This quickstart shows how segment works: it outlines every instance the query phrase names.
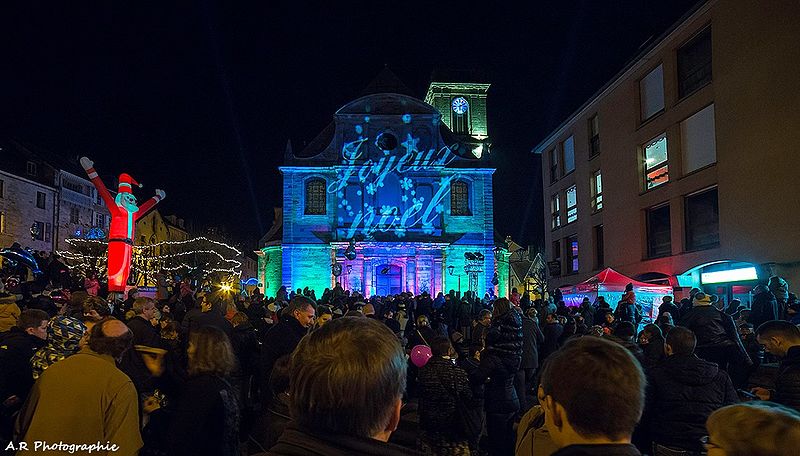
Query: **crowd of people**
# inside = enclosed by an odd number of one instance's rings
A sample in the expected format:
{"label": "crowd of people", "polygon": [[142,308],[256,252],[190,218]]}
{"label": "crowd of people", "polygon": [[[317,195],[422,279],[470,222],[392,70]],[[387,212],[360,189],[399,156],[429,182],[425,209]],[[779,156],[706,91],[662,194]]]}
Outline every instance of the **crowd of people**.
{"label": "crowd of people", "polygon": [[316,295],[315,290],[281,288],[275,297],[265,297],[256,289],[244,295],[179,280],[153,297],[140,296],[134,287],[122,301],[105,296],[96,275],[75,280],[55,257],[43,277],[27,282],[8,275],[0,279],[0,446],[8,455],[47,451],[51,454],[232,455],[619,455],[786,455],[800,448],[800,335],[797,301],[779,277],[757,288],[751,308],[735,302],[723,307],[715,297],[696,288],[680,301],[665,296],[654,322],[644,321],[631,288],[612,306],[601,298],[570,308],[556,291],[551,298],[532,300],[514,289],[508,298],[457,292],[366,297],[338,286]]}

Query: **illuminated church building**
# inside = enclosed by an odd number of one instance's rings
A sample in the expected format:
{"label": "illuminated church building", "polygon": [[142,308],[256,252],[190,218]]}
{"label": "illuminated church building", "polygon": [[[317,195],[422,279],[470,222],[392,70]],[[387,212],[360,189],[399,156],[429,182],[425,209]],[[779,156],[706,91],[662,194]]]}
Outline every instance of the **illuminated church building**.
{"label": "illuminated church building", "polygon": [[367,296],[394,294],[406,291],[433,294],[455,290],[474,290],[481,296],[490,289],[500,296],[506,295],[507,264],[505,251],[494,244],[492,170],[485,157],[489,145],[486,124],[486,94],[489,84],[431,82],[425,102],[415,97],[386,69],[360,97],[337,110],[331,123],[298,154],[287,148],[284,166],[280,167],[284,181],[282,236],[280,242],[267,243],[259,252],[259,278],[267,296],[274,296],[281,284],[293,289],[311,287],[320,297],[323,290],[341,284],[344,289],[357,291]]}

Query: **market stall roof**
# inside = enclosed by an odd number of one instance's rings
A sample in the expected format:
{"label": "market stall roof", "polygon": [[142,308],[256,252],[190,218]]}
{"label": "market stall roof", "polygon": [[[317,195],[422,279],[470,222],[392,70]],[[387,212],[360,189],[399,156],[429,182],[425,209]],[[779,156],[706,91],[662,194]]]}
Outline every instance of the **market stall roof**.
{"label": "market stall roof", "polygon": [[625,286],[629,283],[633,284],[635,290],[640,291],[659,293],[672,293],[672,288],[668,286],[656,285],[637,281],[618,272],[611,268],[607,268],[596,275],[580,283],[570,286],[560,287],[562,294],[568,294],[594,292],[599,290],[604,291],[624,291]]}

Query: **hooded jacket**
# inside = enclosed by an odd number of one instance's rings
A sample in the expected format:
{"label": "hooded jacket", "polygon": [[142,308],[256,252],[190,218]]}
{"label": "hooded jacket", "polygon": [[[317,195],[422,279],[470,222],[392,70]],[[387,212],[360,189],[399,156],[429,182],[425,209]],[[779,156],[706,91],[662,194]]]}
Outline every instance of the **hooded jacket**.
{"label": "hooded jacket", "polygon": [[667,358],[649,372],[646,397],[645,420],[649,427],[654,442],[670,447],[694,451],[703,451],[700,438],[707,434],[705,423],[710,414],[721,407],[739,402],[730,377],[715,364],[701,359],[693,355],[674,355]]}
{"label": "hooded jacket", "polygon": [[3,293],[0,297],[0,332],[5,332],[9,330],[17,324],[21,311],[16,302],[16,296]]}
{"label": "hooded jacket", "polygon": [[33,378],[37,380],[43,371],[55,363],[63,359],[76,353],[79,349],[79,343],[81,339],[86,331],[86,327],[84,323],[77,319],[63,315],[52,318],[48,325],[48,333],[46,345],[38,350],[31,359],[31,363],[33,371]]}
{"label": "hooded jacket", "polygon": [[512,413],[518,411],[520,406],[518,397],[514,388],[514,376],[520,367],[522,356],[522,322],[519,313],[513,309],[493,319],[492,326],[487,333],[486,348],[481,355],[480,365],[469,377],[474,381],[487,381],[485,391],[485,412],[490,413]]}
{"label": "hooded jacket", "polygon": [[754,296],[748,321],[756,329],[763,323],[767,321],[776,320],[779,318],[779,305],[775,295],[770,290],[764,290]]}

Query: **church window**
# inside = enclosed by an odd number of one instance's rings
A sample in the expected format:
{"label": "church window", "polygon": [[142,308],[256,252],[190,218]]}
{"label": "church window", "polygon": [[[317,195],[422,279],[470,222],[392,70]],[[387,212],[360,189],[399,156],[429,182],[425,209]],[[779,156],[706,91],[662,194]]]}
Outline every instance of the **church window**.
{"label": "church window", "polygon": [[469,186],[467,182],[463,181],[456,181],[451,184],[451,215],[458,216],[467,216],[472,215],[469,202]]}
{"label": "church window", "polygon": [[307,181],[305,185],[305,198],[304,215],[326,215],[326,195],[325,180],[320,178],[314,178]]}

